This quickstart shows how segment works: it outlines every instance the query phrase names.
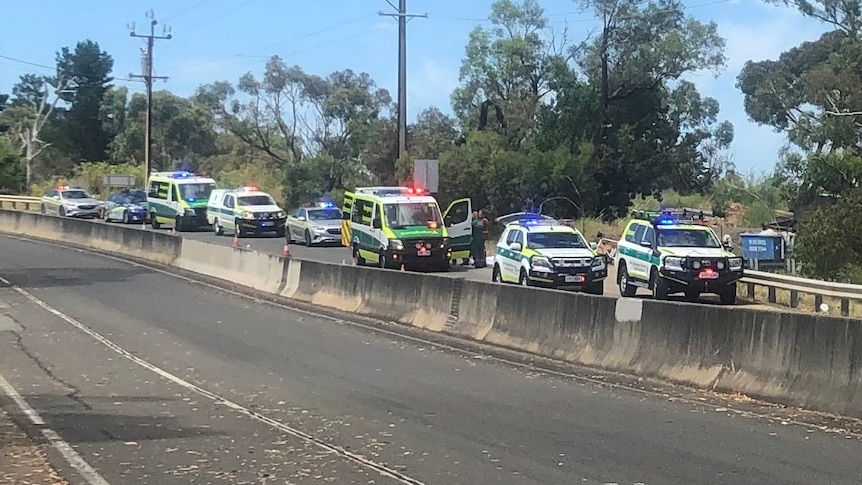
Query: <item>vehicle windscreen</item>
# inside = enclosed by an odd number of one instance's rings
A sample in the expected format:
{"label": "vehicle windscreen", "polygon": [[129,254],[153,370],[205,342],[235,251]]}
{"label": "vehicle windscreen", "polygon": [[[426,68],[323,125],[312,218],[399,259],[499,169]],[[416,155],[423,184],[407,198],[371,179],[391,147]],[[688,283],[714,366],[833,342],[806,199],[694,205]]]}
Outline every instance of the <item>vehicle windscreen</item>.
{"label": "vehicle windscreen", "polygon": [[722,247],[715,235],[711,231],[700,229],[672,228],[663,228],[658,230],[658,247],[678,247],[701,248],[720,248]]}
{"label": "vehicle windscreen", "polygon": [[337,209],[315,209],[313,210],[308,210],[308,216],[309,220],[315,221],[328,220],[340,220],[342,216],[341,215],[341,211]]}
{"label": "vehicle windscreen", "polygon": [[180,194],[181,198],[188,201],[191,200],[208,200],[211,193],[215,188],[215,184],[207,183],[190,183],[179,185]]}
{"label": "vehicle windscreen", "polygon": [[135,191],[127,193],[121,194],[118,198],[118,202],[122,204],[141,204],[147,202],[147,196],[146,192],[142,191]]}
{"label": "vehicle windscreen", "polygon": [[528,247],[534,249],[586,249],[587,245],[581,235],[576,233],[560,232],[541,232],[537,233],[528,233]]}
{"label": "vehicle windscreen", "polygon": [[421,203],[410,203],[384,204],[383,208],[386,219],[390,228],[397,229],[413,226],[427,226],[432,223],[438,227],[442,227],[442,218],[437,204],[433,202],[423,202]]}
{"label": "vehicle windscreen", "polygon": [[92,198],[88,193],[82,190],[69,190],[63,192],[63,197],[67,199],[87,199]]}
{"label": "vehicle windscreen", "polygon": [[251,196],[243,196],[238,198],[239,204],[241,206],[265,206],[276,205],[274,200],[270,196],[266,195],[255,195]]}

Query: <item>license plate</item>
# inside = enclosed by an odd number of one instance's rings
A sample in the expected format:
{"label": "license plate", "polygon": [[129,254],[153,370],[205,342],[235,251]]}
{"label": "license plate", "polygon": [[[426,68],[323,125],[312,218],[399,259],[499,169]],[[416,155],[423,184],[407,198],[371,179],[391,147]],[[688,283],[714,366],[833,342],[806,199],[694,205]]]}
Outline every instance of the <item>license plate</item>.
{"label": "license plate", "polygon": [[426,248],[423,247],[418,249],[417,254],[419,256],[430,256],[430,250],[429,250]]}
{"label": "license plate", "polygon": [[262,222],[261,225],[263,227],[268,227],[273,225],[275,223],[271,222]]}
{"label": "license plate", "polygon": [[574,275],[566,275],[565,278],[565,282],[568,283],[576,283],[581,282],[583,277],[582,276]]}
{"label": "license plate", "polygon": [[717,279],[720,275],[716,272],[708,271],[704,271],[699,274],[699,279]]}

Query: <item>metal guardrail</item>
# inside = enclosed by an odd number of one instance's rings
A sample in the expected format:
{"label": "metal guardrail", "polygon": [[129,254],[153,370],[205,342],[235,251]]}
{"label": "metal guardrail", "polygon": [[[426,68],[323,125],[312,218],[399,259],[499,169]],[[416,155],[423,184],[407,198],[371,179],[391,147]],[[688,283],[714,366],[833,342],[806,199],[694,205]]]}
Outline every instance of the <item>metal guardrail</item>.
{"label": "metal guardrail", "polygon": [[0,195],[0,209],[25,211],[32,212],[38,212],[40,207],[41,197],[20,196]]}

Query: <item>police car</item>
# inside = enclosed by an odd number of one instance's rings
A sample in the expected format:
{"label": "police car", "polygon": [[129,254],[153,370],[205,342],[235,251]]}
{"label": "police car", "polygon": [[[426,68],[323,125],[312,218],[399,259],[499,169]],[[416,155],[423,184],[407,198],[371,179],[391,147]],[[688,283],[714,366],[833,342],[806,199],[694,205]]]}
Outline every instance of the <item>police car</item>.
{"label": "police car", "polygon": [[287,218],[287,234],[290,242],[299,241],[310,247],[317,244],[341,244],[342,235],[342,211],[331,202],[319,202],[298,209]]}
{"label": "police car", "polygon": [[101,211],[102,203],[80,187],[59,186],[49,192],[41,198],[40,210],[42,214],[56,215],[64,217],[95,218],[99,216]]}
{"label": "police car", "polygon": [[504,223],[516,216],[518,220],[508,223],[497,244],[495,260],[492,275],[492,281],[497,282],[517,283],[523,286],[534,286],[564,289],[574,289],[597,295],[602,295],[607,274],[607,265],[604,256],[596,254],[594,247],[586,241],[579,231],[549,217],[521,213],[516,215],[504,216],[496,220]]}
{"label": "police car", "polygon": [[628,223],[621,239],[618,243],[615,262],[617,266],[617,281],[622,297],[634,297],[638,288],[646,288],[652,291],[653,297],[660,300],[667,299],[669,294],[684,293],[689,301],[695,301],[703,293],[719,294],[722,304],[735,304],[737,292],[736,285],[743,276],[743,258],[736,256],[726,248],[715,233],[704,221],[702,213],[695,214],[685,210],[669,210],[657,213],[635,212],[635,218]]}
{"label": "police car", "polygon": [[243,236],[247,234],[259,234],[267,232],[273,232],[279,237],[285,237],[285,228],[286,214],[268,193],[260,191],[257,186],[246,186],[241,188],[229,189],[214,189],[210,195],[207,204],[207,219],[215,234],[224,235],[225,228],[231,231],[238,236]]}

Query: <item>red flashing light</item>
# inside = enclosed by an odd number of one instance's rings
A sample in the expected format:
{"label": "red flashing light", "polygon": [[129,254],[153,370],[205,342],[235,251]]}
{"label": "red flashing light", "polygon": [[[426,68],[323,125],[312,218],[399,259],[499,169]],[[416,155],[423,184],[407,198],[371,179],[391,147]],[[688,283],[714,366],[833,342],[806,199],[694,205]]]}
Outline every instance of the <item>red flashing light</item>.
{"label": "red flashing light", "polygon": [[698,278],[702,280],[711,280],[716,279],[720,276],[716,271],[709,267],[704,269],[698,274]]}
{"label": "red flashing light", "polygon": [[248,185],[244,187],[245,190],[250,191],[259,191],[259,189],[257,186],[253,185]]}
{"label": "red flashing light", "polygon": [[425,193],[425,189],[418,187],[408,187],[407,190],[407,194],[414,195],[421,195]]}
{"label": "red flashing light", "polygon": [[436,230],[438,227],[438,225],[436,221],[428,221],[428,225],[429,229]]}

